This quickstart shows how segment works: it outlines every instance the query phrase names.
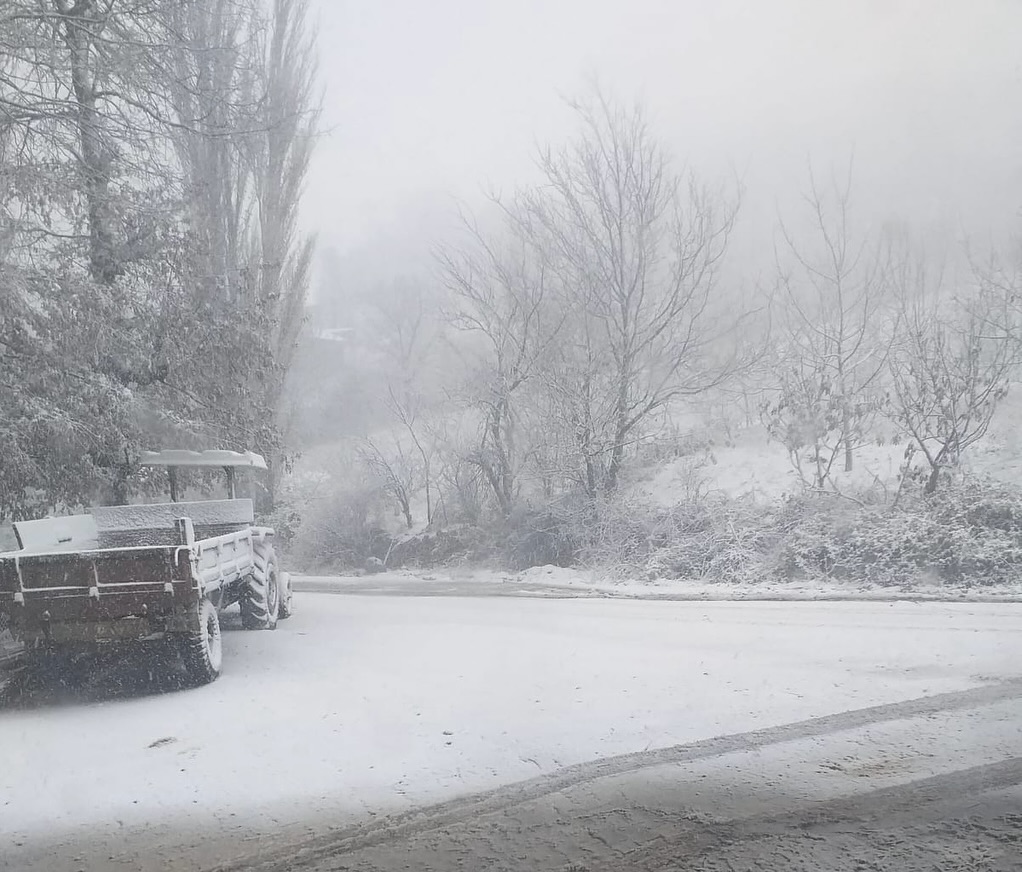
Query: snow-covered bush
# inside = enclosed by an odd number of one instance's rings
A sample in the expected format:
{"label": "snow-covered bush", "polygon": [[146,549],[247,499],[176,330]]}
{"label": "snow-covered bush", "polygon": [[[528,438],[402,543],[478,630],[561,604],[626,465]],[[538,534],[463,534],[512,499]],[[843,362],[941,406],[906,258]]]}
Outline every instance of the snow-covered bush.
{"label": "snow-covered bush", "polygon": [[562,505],[544,510],[528,509],[517,510],[502,524],[497,532],[503,544],[501,550],[501,562],[511,569],[519,570],[541,565],[570,566],[576,562],[578,554],[577,532],[572,513]]}
{"label": "snow-covered bush", "polygon": [[393,543],[387,558],[387,568],[410,567],[425,569],[456,564],[478,563],[488,558],[493,549],[488,537],[482,529],[467,525],[461,525],[456,527],[424,531],[415,535],[404,537]]}
{"label": "snow-covered bush", "polygon": [[1022,570],[1022,490],[986,479],[969,479],[956,483],[928,500],[929,510],[935,521],[946,533],[948,552],[941,570],[947,580],[980,584],[1017,580]]}
{"label": "snow-covered bush", "polygon": [[827,495],[794,499],[786,508],[789,518],[775,567],[778,574],[786,577],[821,578],[892,586],[913,584],[923,580],[970,585],[982,585],[1014,580],[1022,570],[1022,491],[982,481],[959,482],[934,495],[909,498],[897,507],[862,506]]}
{"label": "snow-covered bush", "polygon": [[867,511],[863,513],[845,542],[840,570],[847,576],[881,584],[898,584],[917,580],[918,575],[936,575],[943,579],[957,549],[958,530],[944,528],[928,513],[920,513]]}
{"label": "snow-covered bush", "polygon": [[586,502],[565,513],[566,536],[576,545],[579,564],[621,576],[638,575],[648,578],[687,578],[742,582],[761,570],[764,558],[773,548],[773,531],[758,511],[745,502],[718,497],[705,497],[684,502],[668,508],[635,498],[615,498]]}
{"label": "snow-covered bush", "polygon": [[1022,490],[985,478],[971,478],[954,482],[941,497],[929,500],[935,516],[943,523],[965,526],[971,529],[998,530],[1013,534],[1022,534]]}
{"label": "snow-covered bush", "polygon": [[659,526],[654,541],[656,549],[647,559],[643,568],[647,576],[702,579],[731,583],[746,582],[763,573],[766,560],[774,549],[776,516],[745,501],[716,496],[697,500],[690,500],[671,508]]}

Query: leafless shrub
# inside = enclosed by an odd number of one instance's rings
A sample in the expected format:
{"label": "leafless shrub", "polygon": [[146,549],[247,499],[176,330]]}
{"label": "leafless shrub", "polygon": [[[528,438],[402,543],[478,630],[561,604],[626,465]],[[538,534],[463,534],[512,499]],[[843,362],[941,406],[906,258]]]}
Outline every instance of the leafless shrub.
{"label": "leafless shrub", "polygon": [[393,439],[387,451],[376,441],[366,438],[357,450],[357,456],[383,490],[397,505],[409,530],[413,527],[412,501],[421,481],[422,472],[416,455],[409,451],[400,439]]}

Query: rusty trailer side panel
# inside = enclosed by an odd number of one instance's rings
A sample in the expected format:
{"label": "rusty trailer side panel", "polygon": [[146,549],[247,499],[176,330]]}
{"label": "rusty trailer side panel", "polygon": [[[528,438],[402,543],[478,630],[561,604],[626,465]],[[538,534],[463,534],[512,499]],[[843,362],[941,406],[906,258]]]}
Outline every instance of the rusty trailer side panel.
{"label": "rusty trailer side panel", "polygon": [[113,641],[146,640],[197,630],[199,600],[207,595],[220,607],[237,599],[239,582],[254,571],[254,543],[272,535],[269,528],[248,527],[195,541],[190,522],[182,526],[177,544],[147,545],[38,553],[25,551],[0,554],[0,611],[10,631],[29,648],[42,645],[67,648]]}
{"label": "rusty trailer side panel", "polygon": [[198,595],[189,548],[177,547],[104,549],[84,552],[6,555],[0,562],[0,612],[6,613],[12,630],[29,648],[40,644],[73,645],[107,641],[145,638],[189,629],[187,617]]}

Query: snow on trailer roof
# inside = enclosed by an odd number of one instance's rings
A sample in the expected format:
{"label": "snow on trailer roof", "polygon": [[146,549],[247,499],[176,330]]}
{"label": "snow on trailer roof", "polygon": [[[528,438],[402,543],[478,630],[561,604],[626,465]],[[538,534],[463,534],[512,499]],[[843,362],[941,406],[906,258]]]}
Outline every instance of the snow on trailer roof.
{"label": "snow on trailer roof", "polygon": [[238,452],[227,450],[215,450],[197,451],[172,449],[159,451],[147,451],[142,453],[141,466],[237,467],[249,467],[267,470],[267,464],[262,456],[253,452]]}

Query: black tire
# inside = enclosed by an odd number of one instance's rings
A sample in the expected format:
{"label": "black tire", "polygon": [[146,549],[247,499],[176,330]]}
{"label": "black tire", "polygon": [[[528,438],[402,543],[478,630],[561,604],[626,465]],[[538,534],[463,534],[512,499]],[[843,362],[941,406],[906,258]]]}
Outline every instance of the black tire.
{"label": "black tire", "polygon": [[182,658],[189,678],[194,685],[205,685],[215,680],[221,674],[222,660],[222,646],[221,631],[217,609],[208,598],[204,597],[200,600],[198,608],[199,627],[182,640],[181,647]]}
{"label": "black tire", "polygon": [[292,616],[294,610],[293,605],[293,591],[290,578],[290,574],[286,572],[282,572],[279,576],[281,581],[280,585],[281,589],[279,613],[279,619],[283,620]]}
{"label": "black tire", "polygon": [[253,572],[246,580],[240,596],[240,607],[243,627],[250,630],[275,629],[279,616],[281,596],[276,559],[272,547],[261,543],[255,543],[255,564]]}

